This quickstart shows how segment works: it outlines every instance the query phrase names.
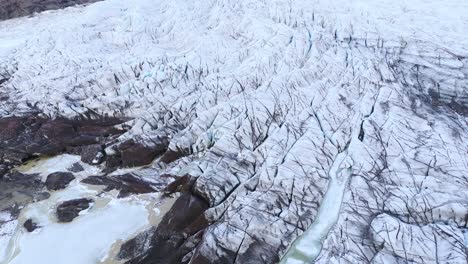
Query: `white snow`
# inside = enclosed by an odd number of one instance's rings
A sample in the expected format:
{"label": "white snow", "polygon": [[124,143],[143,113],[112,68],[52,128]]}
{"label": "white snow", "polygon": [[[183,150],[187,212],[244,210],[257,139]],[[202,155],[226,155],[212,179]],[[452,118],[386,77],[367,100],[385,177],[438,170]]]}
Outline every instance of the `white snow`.
{"label": "white snow", "polygon": [[10,238],[13,234],[17,226],[18,222],[17,220],[11,219],[11,215],[8,213],[4,212],[0,212],[0,260],[2,260],[5,256],[7,247],[10,240]]}
{"label": "white snow", "polygon": [[36,263],[60,264],[65,263],[73,264],[96,263],[105,256],[110,248],[117,240],[129,238],[148,225],[148,214],[144,204],[138,201],[126,200],[112,200],[103,208],[90,210],[87,214],[81,215],[72,222],[64,224],[55,222],[50,214],[50,208],[35,204],[27,208],[24,213],[24,217],[33,218],[41,226],[40,230],[30,233],[19,229],[10,243],[9,255],[0,263],[19,264],[30,263],[31,259]]}
{"label": "white snow", "polygon": [[464,230],[463,235],[464,233],[464,241],[465,247],[467,247],[468,249],[468,230]]}

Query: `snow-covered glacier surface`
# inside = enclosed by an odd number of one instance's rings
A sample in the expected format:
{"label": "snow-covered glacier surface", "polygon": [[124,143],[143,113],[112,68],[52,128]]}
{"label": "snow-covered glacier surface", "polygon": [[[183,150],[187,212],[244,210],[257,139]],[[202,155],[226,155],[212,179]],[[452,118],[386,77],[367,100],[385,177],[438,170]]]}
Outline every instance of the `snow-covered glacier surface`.
{"label": "snow-covered glacier surface", "polygon": [[[76,178],[67,187],[22,205],[18,213],[0,212],[0,263],[263,263],[468,263],[468,2],[460,0],[301,1],[220,0],[168,1],[140,0],[106,0],[85,6],[77,6],[0,22],[0,118],[36,115],[46,119],[115,117],[125,120],[125,132],[104,143],[105,150],[91,162],[83,162],[83,157],[66,154],[42,161],[32,168],[12,168],[25,175],[39,173],[38,180],[44,182],[53,172],[68,171]],[[146,147],[165,146],[146,167],[120,166],[115,172],[109,172],[110,157],[124,151],[129,141]],[[58,223],[54,215],[57,205],[65,200],[92,197],[93,203],[69,223]],[[112,190],[95,188],[80,182],[90,176],[102,182],[120,175],[133,175]],[[178,195],[167,201],[163,192],[188,177],[191,184],[177,188]],[[32,232],[24,231],[29,218],[40,227]],[[150,182],[154,191],[149,193],[139,180]],[[114,190],[120,188],[132,193],[123,197]],[[78,163],[83,170],[76,172],[69,168]],[[5,164],[14,158],[0,155]]]}

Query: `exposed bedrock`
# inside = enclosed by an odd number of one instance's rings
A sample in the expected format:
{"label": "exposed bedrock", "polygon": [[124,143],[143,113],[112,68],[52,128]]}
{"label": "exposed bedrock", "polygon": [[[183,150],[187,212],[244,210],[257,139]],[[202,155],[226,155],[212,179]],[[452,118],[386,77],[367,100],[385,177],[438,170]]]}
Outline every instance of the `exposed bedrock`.
{"label": "exposed bedrock", "polygon": [[49,191],[54,191],[63,189],[68,186],[68,185],[71,181],[75,179],[73,173],[67,172],[57,172],[48,175],[46,181],[45,180],[45,185]]}
{"label": "exposed bedrock", "polygon": [[31,219],[29,219],[24,222],[23,226],[28,232],[32,232],[40,227]]}
{"label": "exposed bedrock", "polygon": [[[203,214],[209,207],[208,202],[192,192],[193,180],[190,176],[185,176],[169,187],[168,192],[175,190],[180,190],[181,194],[172,207],[164,216],[162,220],[156,229],[147,231],[124,244],[119,256],[123,258],[133,257],[127,261],[128,264],[141,263],[141,264],[162,263],[182,263],[185,255],[191,252],[200,240],[204,229],[208,224]],[[140,251],[136,257],[135,248],[139,248]],[[142,247],[143,244],[148,244],[149,248]]]}
{"label": "exposed bedrock", "polygon": [[96,146],[102,145],[125,132],[125,131],[114,126],[124,121],[113,118],[105,118],[94,120],[74,120],[61,118],[53,119],[43,118],[36,115],[32,116],[18,117],[8,117],[0,119],[0,177],[13,167],[21,164],[25,161],[34,157],[56,155],[64,152],[68,152],[82,155],[83,160],[92,163],[94,159],[98,159],[102,153],[97,150]]}
{"label": "exposed bedrock", "polygon": [[93,202],[93,200],[88,198],[79,198],[81,199],[77,199],[66,201],[58,205],[56,211],[57,218],[59,222],[69,222],[73,221],[73,219],[79,216],[80,212],[89,208]]}
{"label": "exposed bedrock", "polygon": [[106,157],[105,153],[104,148],[102,145],[98,144],[93,144],[95,145],[90,145],[79,148],[81,149],[77,152],[82,154],[81,155],[81,161],[85,163],[95,165],[100,164],[104,161]]}
{"label": "exposed bedrock", "polygon": [[165,186],[165,183],[154,183],[146,181],[136,175],[128,174],[112,176],[91,176],[81,181],[83,183],[91,185],[97,185],[105,187],[104,191],[108,191],[115,190],[119,191],[118,197],[125,197],[131,194],[139,194],[155,192]]}
{"label": "exposed bedrock", "polygon": [[[0,21],[17,17],[25,16],[30,15],[36,12],[41,12],[47,10],[52,10],[59,9],[75,5],[81,4],[92,3],[100,0],[2,0],[0,3]],[[0,82],[1,85],[1,79]]]}
{"label": "exposed bedrock", "polygon": [[107,163],[107,168],[111,169],[119,167],[134,167],[146,165],[150,164],[155,158],[165,153],[169,144],[168,138],[164,137],[158,137],[150,139],[142,139],[135,137],[124,141],[116,145],[113,150],[113,154],[106,157]]}

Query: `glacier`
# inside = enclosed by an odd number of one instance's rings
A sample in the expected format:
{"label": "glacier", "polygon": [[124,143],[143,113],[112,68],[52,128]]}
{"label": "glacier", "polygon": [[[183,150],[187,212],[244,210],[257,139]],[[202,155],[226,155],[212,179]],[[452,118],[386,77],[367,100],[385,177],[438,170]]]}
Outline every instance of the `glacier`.
{"label": "glacier", "polygon": [[[300,0],[193,1],[105,0],[76,6],[58,5],[40,13],[15,18],[18,14],[5,15],[0,27],[0,202],[0,263],[28,263],[35,259],[42,263],[105,263],[424,263],[467,263],[468,181],[468,2],[457,0],[306,1]],[[86,197],[108,204],[83,211],[70,223],[58,223],[53,213],[59,202]],[[61,191],[45,191],[43,184],[52,172],[71,172],[76,179]],[[80,237],[99,231],[99,240],[78,248]],[[41,227],[27,234],[22,225],[30,218]],[[42,240],[53,244],[64,235],[69,238],[60,245],[40,249]],[[24,197],[10,190],[18,188],[29,194]],[[63,246],[62,256],[54,251]]]}

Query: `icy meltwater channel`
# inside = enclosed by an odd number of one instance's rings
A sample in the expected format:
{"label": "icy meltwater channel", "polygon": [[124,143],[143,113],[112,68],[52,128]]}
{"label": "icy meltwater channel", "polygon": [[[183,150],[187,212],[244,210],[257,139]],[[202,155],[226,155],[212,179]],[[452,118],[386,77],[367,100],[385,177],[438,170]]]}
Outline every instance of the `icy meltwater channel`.
{"label": "icy meltwater channel", "polygon": [[[158,198],[158,194],[153,194],[141,196],[134,196],[123,199],[116,199],[112,193],[101,193],[99,189],[79,183],[85,174],[96,173],[96,168],[85,164],[81,164],[86,171],[75,174],[77,178],[64,190],[52,192],[49,199],[30,204],[22,210],[17,222],[17,226],[7,244],[0,244],[0,260],[1,264],[45,263],[49,264],[118,263],[112,259],[113,249],[118,245],[134,236],[156,222],[161,212],[154,208],[154,201]],[[44,180],[44,175],[57,171],[62,171],[79,161],[80,157],[69,155],[64,155],[39,161],[33,166],[28,165],[19,169],[23,173],[40,173]],[[81,212],[79,216],[69,223],[58,223],[55,216],[55,207],[63,201],[87,197],[92,198],[94,202],[89,209]],[[22,225],[27,219],[31,219],[40,227],[29,234]]]}
{"label": "icy meltwater channel", "polygon": [[308,264],[313,262],[319,254],[322,248],[322,243],[331,229],[338,219],[346,185],[352,173],[352,164],[349,163],[347,159],[348,151],[345,151],[338,154],[329,172],[329,176],[330,178],[328,188],[320,207],[314,222],[292,245],[279,264]]}

